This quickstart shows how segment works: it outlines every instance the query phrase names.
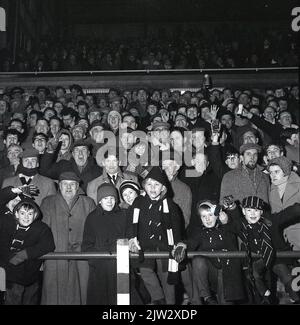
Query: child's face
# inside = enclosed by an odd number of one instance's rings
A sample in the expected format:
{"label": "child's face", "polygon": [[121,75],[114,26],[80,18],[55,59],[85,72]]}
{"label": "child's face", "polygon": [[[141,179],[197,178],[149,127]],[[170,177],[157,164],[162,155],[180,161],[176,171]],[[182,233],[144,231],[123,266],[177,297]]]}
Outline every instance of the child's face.
{"label": "child's face", "polygon": [[206,228],[213,228],[215,225],[218,217],[214,215],[214,213],[210,210],[206,210],[200,209],[199,213],[200,213],[201,220],[203,224]]}
{"label": "child's face", "polygon": [[164,186],[160,183],[153,179],[149,178],[146,181],[145,186],[145,190],[149,197],[153,200],[157,199],[160,195],[162,192],[164,188]]}
{"label": "child's face", "polygon": [[37,215],[37,213],[33,210],[35,209],[26,209],[23,207],[21,207],[16,213],[16,218],[21,226],[26,227],[27,227],[32,224]]}
{"label": "child's face", "polygon": [[100,204],[102,207],[104,211],[112,211],[115,205],[116,201],[115,197],[113,196],[108,196],[104,198],[100,201]]}
{"label": "child's face", "polygon": [[133,202],[138,195],[134,190],[130,188],[126,188],[123,192],[123,197],[125,202],[131,206]]}
{"label": "child's face", "polygon": [[246,219],[249,224],[253,224],[257,223],[260,219],[263,213],[263,211],[258,209],[250,208],[243,208],[242,210],[244,215]]}

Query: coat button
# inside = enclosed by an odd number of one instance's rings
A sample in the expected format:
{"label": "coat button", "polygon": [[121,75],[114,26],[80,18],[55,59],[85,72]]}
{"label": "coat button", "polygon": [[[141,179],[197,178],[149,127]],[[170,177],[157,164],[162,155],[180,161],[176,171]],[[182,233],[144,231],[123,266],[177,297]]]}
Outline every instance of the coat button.
{"label": "coat button", "polygon": [[72,228],[69,228],[70,233],[72,230]]}

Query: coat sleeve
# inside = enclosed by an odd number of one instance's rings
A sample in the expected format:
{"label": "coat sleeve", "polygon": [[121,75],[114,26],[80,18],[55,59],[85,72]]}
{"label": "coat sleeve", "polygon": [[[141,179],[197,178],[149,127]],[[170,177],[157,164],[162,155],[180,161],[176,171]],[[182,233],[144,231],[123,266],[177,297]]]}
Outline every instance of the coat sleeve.
{"label": "coat sleeve", "polygon": [[227,171],[226,165],[223,161],[221,154],[220,145],[213,145],[209,146],[207,151],[208,155],[209,162],[211,167],[212,167],[214,173],[221,179]]}
{"label": "coat sleeve", "polygon": [[221,183],[220,194],[220,202],[222,202],[222,201],[225,196],[232,195],[233,185],[234,185],[232,181],[232,175],[230,175],[230,172],[224,175]]}
{"label": "coat sleeve", "polygon": [[170,200],[170,205],[169,210],[170,208],[170,214],[171,218],[172,228],[174,240],[174,244],[175,244],[183,240],[184,228],[183,230],[184,225],[182,214],[181,214],[177,205],[171,201]]}
{"label": "coat sleeve", "polygon": [[278,223],[279,227],[285,228],[296,223],[300,222],[300,204],[298,203],[293,204],[295,205],[290,206],[283,210],[278,213],[274,214],[271,215],[271,221],[273,220]]}
{"label": "coat sleeve", "polygon": [[52,232],[50,228],[45,224],[43,224],[43,226],[39,234],[38,240],[36,244],[32,246],[26,248],[28,259],[35,259],[55,250],[55,245]]}
{"label": "coat sleeve", "polygon": [[17,197],[19,195],[17,194],[12,192],[13,187],[11,185],[0,190],[0,205],[5,205],[10,201]]}
{"label": "coat sleeve", "polygon": [[269,123],[262,118],[259,117],[255,115],[253,115],[253,116],[250,120],[252,123],[264,132],[269,135],[272,139],[273,140],[275,140],[279,138],[280,131],[281,131],[278,125]]}
{"label": "coat sleeve", "polygon": [[[51,202],[48,197],[47,197],[43,199],[40,207],[43,217],[43,222],[49,226],[51,229]],[[53,206],[52,209],[53,211]]]}
{"label": "coat sleeve", "polygon": [[93,226],[92,219],[93,214],[91,212],[86,219],[84,226],[83,238],[81,246],[81,251],[84,252],[88,252],[95,251],[96,249],[96,237],[95,230]]}

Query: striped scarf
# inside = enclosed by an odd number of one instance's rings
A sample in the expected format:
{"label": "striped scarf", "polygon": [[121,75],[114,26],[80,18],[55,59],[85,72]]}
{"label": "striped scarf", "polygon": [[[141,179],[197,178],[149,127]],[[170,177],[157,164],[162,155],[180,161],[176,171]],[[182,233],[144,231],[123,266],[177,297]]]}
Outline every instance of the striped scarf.
{"label": "striped scarf", "polygon": [[253,253],[257,253],[261,255],[264,262],[268,269],[273,261],[274,253],[274,249],[273,247],[269,228],[262,218],[260,222],[259,220],[256,224],[249,224],[243,221],[242,224],[242,239],[245,245],[248,247],[250,246]]}
{"label": "striped scarf", "polygon": [[[178,264],[171,254],[175,244],[171,222],[168,199],[164,198],[160,203],[159,210],[162,213],[161,220],[164,220],[166,226],[165,230],[167,234],[168,248],[169,252],[168,269],[168,278],[167,280],[169,284],[178,284]],[[133,224],[133,230],[134,240],[137,241],[138,231],[138,226],[141,209],[141,207],[136,207],[133,211],[133,218],[132,222]],[[144,259],[144,255],[141,246],[141,250],[139,250],[139,260],[141,264]],[[149,208],[151,208],[151,204]]]}

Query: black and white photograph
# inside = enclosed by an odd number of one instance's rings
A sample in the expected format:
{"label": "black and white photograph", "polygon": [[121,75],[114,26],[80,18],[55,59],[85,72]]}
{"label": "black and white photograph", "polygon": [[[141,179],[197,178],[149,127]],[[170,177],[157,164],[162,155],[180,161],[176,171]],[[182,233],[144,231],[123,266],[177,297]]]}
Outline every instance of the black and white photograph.
{"label": "black and white photograph", "polygon": [[201,312],[210,305],[244,306],[249,305],[300,305],[300,244],[299,61],[300,5],[298,1],[248,0],[0,0],[0,299],[1,311],[9,306],[98,306],[97,320],[120,320],[128,322],[170,320],[199,320]]}

